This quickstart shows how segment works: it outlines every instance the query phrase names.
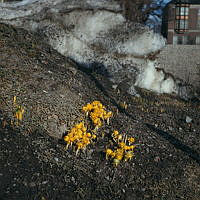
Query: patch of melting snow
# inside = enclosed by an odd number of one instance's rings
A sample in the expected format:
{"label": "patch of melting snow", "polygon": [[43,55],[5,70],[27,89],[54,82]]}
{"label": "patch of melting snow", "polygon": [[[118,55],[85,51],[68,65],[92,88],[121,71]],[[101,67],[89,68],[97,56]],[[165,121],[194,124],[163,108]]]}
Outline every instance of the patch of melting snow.
{"label": "patch of melting snow", "polygon": [[148,60],[147,65],[143,71],[139,74],[136,80],[135,85],[136,86],[150,90],[160,93],[177,93],[177,86],[175,81],[172,76],[170,76],[166,77],[166,75],[164,71],[160,69],[156,68],[156,66],[155,62],[151,61],[149,61]]}

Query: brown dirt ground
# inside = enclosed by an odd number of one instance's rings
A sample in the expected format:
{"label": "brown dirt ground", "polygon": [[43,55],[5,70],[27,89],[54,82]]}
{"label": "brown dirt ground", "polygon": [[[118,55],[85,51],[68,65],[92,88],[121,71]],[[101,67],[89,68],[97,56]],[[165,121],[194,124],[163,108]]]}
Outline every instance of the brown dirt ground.
{"label": "brown dirt ground", "polygon": [[[0,200],[6,200],[10,199],[23,200],[31,199],[35,200],[74,199],[102,200],[106,199],[125,200],[139,199],[172,200],[177,199],[200,200],[200,104],[199,100],[187,102],[181,100],[172,95],[158,95],[138,88],[141,97],[131,97],[123,91],[116,91],[112,89],[110,82],[93,70],[84,70],[68,59],[62,56],[46,44],[42,42],[40,36],[0,23],[0,143]],[[73,149],[65,150],[65,144],[60,133],[70,129],[74,124],[81,121],[84,116],[81,110],[82,106],[94,100],[99,100],[114,114],[109,125],[105,125],[97,131],[99,136],[104,132],[104,137],[98,137],[94,144],[90,145],[85,152],[80,152],[76,157]],[[105,159],[104,149],[112,144],[110,134],[115,128],[123,133],[135,137],[137,146],[134,158],[128,162],[121,162],[118,167],[113,167],[112,162]],[[25,107],[25,113],[23,122],[18,126],[12,124],[14,110],[12,100],[16,94],[17,102]],[[192,122],[186,123],[186,116],[192,117]],[[124,109],[123,102],[127,103],[127,109]]]}

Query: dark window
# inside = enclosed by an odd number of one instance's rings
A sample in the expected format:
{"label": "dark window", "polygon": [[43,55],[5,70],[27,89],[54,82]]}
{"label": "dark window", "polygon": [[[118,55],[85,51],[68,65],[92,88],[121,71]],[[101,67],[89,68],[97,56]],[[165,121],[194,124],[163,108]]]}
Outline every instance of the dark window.
{"label": "dark window", "polygon": [[189,36],[188,40],[188,44],[191,45],[195,45],[196,43],[196,37],[192,36]]}
{"label": "dark window", "polygon": [[178,36],[177,44],[183,44],[183,37],[182,36]]}
{"label": "dark window", "polygon": [[173,38],[173,44],[180,44],[178,45],[182,44],[184,45],[188,44],[188,36],[186,35],[181,36],[179,35],[174,35]]}

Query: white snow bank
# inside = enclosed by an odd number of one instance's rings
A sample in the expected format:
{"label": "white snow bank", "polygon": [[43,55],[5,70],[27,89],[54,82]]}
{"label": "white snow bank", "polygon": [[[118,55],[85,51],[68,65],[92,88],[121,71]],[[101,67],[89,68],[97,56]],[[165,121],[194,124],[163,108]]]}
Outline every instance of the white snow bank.
{"label": "white snow bank", "polygon": [[40,1],[38,0],[24,0],[20,2],[18,2],[17,1],[16,6],[22,6],[33,3],[37,1]]}
{"label": "white snow bank", "polygon": [[[149,61],[145,68],[146,55],[157,52],[165,46],[165,39],[160,35],[148,29],[147,27],[127,21],[125,19],[118,9],[119,4],[114,4],[112,0],[78,0],[80,1],[70,0],[66,1],[62,0],[25,0],[14,4],[17,8],[12,8],[0,6],[0,20],[17,25],[26,29],[43,33],[46,41],[55,49],[64,55],[71,58],[84,66],[89,67],[103,66],[108,76],[112,78],[113,82],[120,83],[126,77],[132,80],[131,84],[161,93],[169,93],[176,92],[176,85],[172,77],[167,77],[165,71],[156,69],[155,63]],[[137,72],[141,69],[141,65],[144,69],[137,77]],[[74,8],[82,8],[82,6],[90,9],[71,9]],[[45,9],[47,16],[43,13],[42,9]],[[68,9],[72,11],[69,12],[62,12]],[[134,93],[133,89],[129,92]],[[49,16],[50,20],[46,20]]]}
{"label": "white snow bank", "polygon": [[82,16],[79,18],[78,23],[75,29],[75,33],[77,36],[77,37],[86,42],[88,42],[96,39],[101,35],[107,33],[108,31],[109,30],[120,24],[124,23],[125,21],[124,17],[121,15],[116,15],[115,13],[104,11],[99,11],[97,12],[88,14],[86,17]]}
{"label": "white snow bank", "polygon": [[159,34],[155,33],[152,31],[148,31],[136,37],[132,38],[129,39],[129,40],[122,44],[120,44],[122,47],[119,46],[119,53],[125,53],[139,55],[146,55],[150,53],[155,52],[163,48],[165,45],[166,40]]}
{"label": "white snow bank", "polygon": [[16,2],[18,1],[10,2],[1,2],[0,0],[0,4],[1,3],[7,7],[15,7],[22,6],[34,3],[34,2],[38,2],[42,0],[22,0],[24,1]]}
{"label": "white snow bank", "polygon": [[13,11],[6,8],[0,8],[1,16],[3,19],[4,17],[8,19],[12,19],[16,17],[22,17],[29,16],[31,14],[31,10],[24,11],[18,10],[20,11]]}
{"label": "white snow bank", "polygon": [[155,62],[149,61],[148,61],[147,65],[143,72],[141,72],[138,76],[136,80],[135,85],[136,86],[143,88],[160,93],[177,93],[176,84],[173,78],[173,77],[168,74],[164,74],[166,73],[162,70],[156,68],[156,66]]}

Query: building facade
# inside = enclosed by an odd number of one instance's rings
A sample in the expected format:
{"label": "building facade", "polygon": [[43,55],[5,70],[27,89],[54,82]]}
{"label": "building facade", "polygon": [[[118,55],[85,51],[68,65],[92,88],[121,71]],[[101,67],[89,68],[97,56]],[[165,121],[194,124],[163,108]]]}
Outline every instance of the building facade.
{"label": "building facade", "polygon": [[162,34],[166,39],[167,37],[167,44],[173,44],[196,45],[200,45],[200,0],[172,0],[171,2],[167,4],[163,11],[162,27],[161,30]]}

